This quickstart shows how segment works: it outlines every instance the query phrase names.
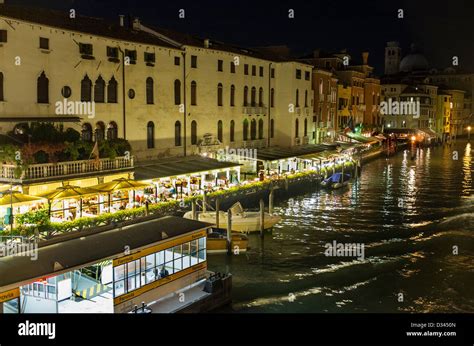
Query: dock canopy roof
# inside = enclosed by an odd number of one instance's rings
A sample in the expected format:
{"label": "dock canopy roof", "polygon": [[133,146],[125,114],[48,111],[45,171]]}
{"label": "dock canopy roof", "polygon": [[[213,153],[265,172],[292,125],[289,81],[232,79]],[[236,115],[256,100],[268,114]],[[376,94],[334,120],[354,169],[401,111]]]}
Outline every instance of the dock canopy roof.
{"label": "dock canopy roof", "polygon": [[95,263],[106,259],[110,259],[124,252],[125,246],[129,246],[131,251],[153,244],[157,242],[208,228],[210,224],[198,221],[172,216],[165,217],[88,235],[79,234],[76,238],[39,247],[36,260],[32,260],[30,256],[9,256],[0,258],[0,292],[19,286],[38,279],[68,271],[75,268]]}
{"label": "dock canopy roof", "polygon": [[240,166],[240,163],[228,162],[224,162],[195,155],[186,157],[164,159],[157,162],[136,167],[134,177],[138,180],[150,180],[166,177],[170,177],[182,175],[186,175],[214,170],[218,170]]}
{"label": "dock canopy roof", "polygon": [[258,150],[257,155],[257,160],[268,161],[275,161],[289,158],[318,153],[328,149],[327,146],[321,145],[308,144],[308,145],[297,146],[292,148],[272,147],[260,150]]}

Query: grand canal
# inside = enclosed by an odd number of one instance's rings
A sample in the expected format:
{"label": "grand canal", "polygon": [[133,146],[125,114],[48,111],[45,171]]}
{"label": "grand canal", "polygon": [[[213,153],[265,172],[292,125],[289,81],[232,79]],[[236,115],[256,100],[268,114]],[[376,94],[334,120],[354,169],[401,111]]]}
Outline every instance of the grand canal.
{"label": "grand canal", "polygon": [[[257,235],[250,235],[250,251],[236,256],[209,255],[210,270],[229,271],[233,274],[233,306],[225,311],[246,312],[474,312],[474,210],[472,146],[464,140],[453,145],[419,150],[414,160],[408,150],[388,159],[380,158],[365,164],[359,180],[343,191],[328,192],[311,189],[306,194],[275,202],[275,212],[283,217],[283,221],[262,239]],[[364,244],[365,254],[363,260],[352,257],[325,257],[325,243],[339,242]]]}

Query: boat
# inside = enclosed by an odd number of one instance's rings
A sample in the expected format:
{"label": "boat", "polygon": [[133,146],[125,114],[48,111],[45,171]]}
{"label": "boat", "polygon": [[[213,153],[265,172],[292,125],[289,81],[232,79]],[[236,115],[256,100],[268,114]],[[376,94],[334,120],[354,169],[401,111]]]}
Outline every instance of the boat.
{"label": "boat", "polygon": [[349,174],[343,174],[338,172],[325,179],[321,182],[321,186],[327,188],[334,189],[338,189],[348,185],[349,179],[350,181],[351,175]]}
{"label": "boat", "polygon": [[[208,233],[207,240],[206,251],[209,253],[227,253],[227,237],[223,232],[213,231],[212,233]],[[231,239],[231,248],[233,254],[238,254],[242,252],[246,252],[248,247],[248,237],[244,234],[232,232]]]}
{"label": "boat", "polygon": [[[232,213],[232,231],[247,233],[251,232],[260,231],[260,211],[254,212],[245,211],[240,203],[241,202],[236,202],[230,209]],[[197,220],[213,224],[217,224],[216,217],[216,211],[211,211],[209,212],[197,212]],[[280,216],[271,214],[264,212],[264,229],[268,229],[271,228],[281,220]],[[219,211],[219,223],[218,228],[227,229],[227,212],[223,211]],[[187,211],[183,217],[189,219],[193,219],[192,211]]]}

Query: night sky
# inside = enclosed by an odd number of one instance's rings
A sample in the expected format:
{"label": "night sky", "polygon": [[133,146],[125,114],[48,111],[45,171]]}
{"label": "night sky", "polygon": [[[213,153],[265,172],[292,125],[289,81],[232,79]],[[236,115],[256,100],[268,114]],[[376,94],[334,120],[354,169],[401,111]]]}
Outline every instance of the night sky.
{"label": "night sky", "polygon": [[[409,51],[410,43],[415,42],[422,50],[432,67],[446,67],[450,65],[454,54],[459,57],[460,68],[474,71],[474,55],[472,22],[474,18],[474,1],[451,0],[443,2],[437,1],[359,0],[355,1],[267,0],[223,0],[219,1],[189,0],[164,1],[160,0],[5,0],[6,3],[38,6],[66,10],[73,8],[80,14],[97,17],[105,17],[118,22],[118,14],[132,15],[140,18],[143,23],[191,33],[200,36],[245,46],[288,45],[296,55],[309,53],[315,48],[331,51],[341,50],[345,47],[356,61],[360,61],[360,52],[367,49],[370,53],[369,63],[376,67],[376,73],[380,75],[383,71],[384,46],[387,41],[399,41],[402,47],[404,56]],[[186,19],[178,19],[178,11],[182,7],[186,12]],[[288,11],[291,7],[295,12],[295,19],[288,19]],[[398,9],[404,9],[404,19],[398,19],[397,14]]]}

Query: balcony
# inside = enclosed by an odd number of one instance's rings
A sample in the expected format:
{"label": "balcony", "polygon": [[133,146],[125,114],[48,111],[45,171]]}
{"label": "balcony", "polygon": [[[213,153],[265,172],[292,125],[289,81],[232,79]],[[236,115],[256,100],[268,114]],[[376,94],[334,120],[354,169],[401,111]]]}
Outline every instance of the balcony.
{"label": "balcony", "polygon": [[300,115],[301,113],[301,109],[298,105],[296,108],[295,106],[294,112],[295,110],[295,114]]}
{"label": "balcony", "polygon": [[310,109],[307,107],[305,107],[304,110],[304,115],[309,116],[310,114]]}
{"label": "balcony", "polygon": [[325,95],[323,94],[319,94],[319,102],[324,102],[325,100]]}
{"label": "balcony", "polygon": [[97,173],[124,171],[131,170],[134,166],[133,157],[124,156],[113,159],[106,158],[97,160],[89,160],[71,161],[55,163],[37,164],[33,164],[29,166],[22,172],[20,177],[14,172],[18,170],[17,165],[9,164],[4,164],[0,165],[0,182],[8,183],[15,182],[19,183],[30,182],[37,182],[51,180],[61,180],[65,178],[76,176],[97,175]]}
{"label": "balcony", "polygon": [[266,145],[266,139],[257,139],[253,140],[247,140],[242,142],[242,145],[244,149],[250,148],[248,149],[260,149],[265,147]]}
{"label": "balcony", "polygon": [[309,138],[308,136],[304,136],[302,139],[302,143],[303,145],[308,144],[309,144]]}
{"label": "balcony", "polygon": [[266,114],[267,112],[267,107],[263,105],[261,106],[244,106],[242,112],[247,115],[258,114]]}

